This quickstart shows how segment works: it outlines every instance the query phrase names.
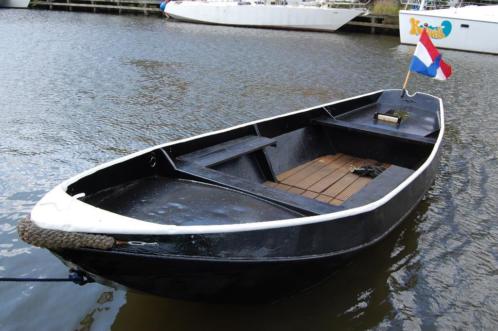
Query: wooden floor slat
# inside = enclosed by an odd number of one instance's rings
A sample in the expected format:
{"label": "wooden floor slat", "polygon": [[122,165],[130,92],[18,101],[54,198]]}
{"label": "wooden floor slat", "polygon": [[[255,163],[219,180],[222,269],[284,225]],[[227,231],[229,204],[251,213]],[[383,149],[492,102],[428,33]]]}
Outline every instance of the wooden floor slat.
{"label": "wooden floor slat", "polygon": [[350,185],[336,196],[337,199],[344,201],[348,199],[354,194],[359,191],[369,183],[370,183],[372,179],[368,177],[359,177]]}
{"label": "wooden floor slat", "polygon": [[292,187],[286,191],[288,191],[288,192],[301,195],[301,194],[305,192],[305,190],[294,187]]}
{"label": "wooden floor slat", "polygon": [[333,199],[330,201],[329,202],[330,204],[339,206],[340,205],[344,202],[344,201],[337,199],[333,198],[335,199]]}
{"label": "wooden floor slat", "polygon": [[[324,156],[319,158],[305,163],[299,166],[288,170],[282,173],[277,176],[277,180],[281,182],[289,177],[302,170],[306,168],[319,160],[323,158],[329,157],[331,156]],[[335,154],[338,155],[343,155],[341,154]]]}
{"label": "wooden floor slat", "polygon": [[302,181],[330,163],[335,159],[331,156],[327,156],[315,160],[312,164],[299,171],[292,175],[282,181],[282,183],[293,186],[297,186]]}
{"label": "wooden floor slat", "polygon": [[307,197],[312,199],[316,198],[319,194],[314,192],[309,191],[305,191],[305,192],[301,194],[302,196]]}
{"label": "wooden floor slat", "polygon": [[346,167],[342,167],[337,169],[328,175],[324,177],[318,182],[308,188],[311,191],[315,192],[319,192],[319,193],[325,190],[339,180],[350,171]]}
{"label": "wooden floor slat", "polygon": [[276,185],[275,188],[286,191],[291,188],[291,186],[284,184],[280,183]]}
{"label": "wooden floor slat", "polygon": [[328,203],[329,201],[333,200],[333,197],[332,197],[325,195],[319,194],[321,195],[319,195],[314,199],[316,200]]}
{"label": "wooden floor slat", "polygon": [[277,176],[277,180],[280,181],[282,181],[294,174],[302,169],[303,169],[310,165],[315,161],[313,160],[294,168],[288,170],[284,172]]}
{"label": "wooden floor slat", "polygon": [[344,190],[355,181],[358,177],[356,174],[350,173],[348,173],[345,175],[340,179],[324,191],[323,194],[329,195],[330,196],[335,197]]}
{"label": "wooden floor slat", "polygon": [[[369,159],[364,159],[344,154],[339,153],[334,155],[326,155],[313,160],[292,169],[290,169],[277,176],[278,183],[268,181],[263,184],[268,186],[322,202],[334,205],[340,205],[371,182],[372,178],[368,177],[361,177],[351,172],[353,168],[369,165],[381,165],[377,161]],[[382,164],[386,169],[390,164]]]}
{"label": "wooden floor slat", "polygon": [[340,155],[331,162],[325,166],[309,176],[305,178],[294,186],[298,187],[302,189],[307,189],[314,184],[315,184],[335,170],[341,167],[345,163],[351,160],[351,157],[343,155]]}

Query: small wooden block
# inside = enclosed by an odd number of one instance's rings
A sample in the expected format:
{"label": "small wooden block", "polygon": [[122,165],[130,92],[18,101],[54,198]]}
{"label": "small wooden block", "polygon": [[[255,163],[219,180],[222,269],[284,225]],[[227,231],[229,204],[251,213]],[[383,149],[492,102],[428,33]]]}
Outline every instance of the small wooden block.
{"label": "small wooden block", "polygon": [[271,181],[268,181],[264,182],[264,185],[271,187],[275,187],[279,184],[278,183]]}
{"label": "small wooden block", "polygon": [[305,197],[311,198],[312,199],[316,198],[319,194],[314,192],[308,191],[304,191],[301,195]]}
{"label": "small wooden block", "polygon": [[330,204],[338,206],[342,204],[344,201],[337,199],[333,198],[335,199],[330,200],[329,203]]}
{"label": "small wooden block", "polygon": [[304,190],[294,187],[292,187],[286,191],[290,193],[299,194],[299,195],[305,192],[304,191]]}
{"label": "small wooden block", "polygon": [[275,188],[285,191],[286,191],[291,188],[291,186],[284,184],[280,183],[276,185]]}
{"label": "small wooden block", "polygon": [[331,197],[326,195],[321,194],[319,195],[314,199],[316,200],[327,203],[334,198]]}

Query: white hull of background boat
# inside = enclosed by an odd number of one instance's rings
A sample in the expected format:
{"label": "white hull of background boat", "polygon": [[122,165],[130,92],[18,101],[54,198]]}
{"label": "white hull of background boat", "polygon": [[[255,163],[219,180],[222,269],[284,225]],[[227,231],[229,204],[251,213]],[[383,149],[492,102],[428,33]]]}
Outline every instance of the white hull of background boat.
{"label": "white hull of background boat", "polygon": [[0,0],[0,7],[15,8],[26,8],[29,6],[30,0]]}
{"label": "white hull of background boat", "polygon": [[424,25],[426,25],[430,36],[436,47],[441,48],[496,54],[498,54],[498,44],[496,37],[498,34],[498,6],[469,6],[467,7],[420,11],[414,10],[403,10],[399,12],[400,39],[402,44],[416,44],[419,39],[419,35]]}
{"label": "white hull of background boat", "polygon": [[165,13],[174,18],[180,20],[192,22],[236,26],[258,27],[307,30],[334,31],[361,14],[364,13],[364,9],[354,8],[324,8],[308,6],[292,6],[247,4],[241,5],[235,2],[171,1],[166,6]]}

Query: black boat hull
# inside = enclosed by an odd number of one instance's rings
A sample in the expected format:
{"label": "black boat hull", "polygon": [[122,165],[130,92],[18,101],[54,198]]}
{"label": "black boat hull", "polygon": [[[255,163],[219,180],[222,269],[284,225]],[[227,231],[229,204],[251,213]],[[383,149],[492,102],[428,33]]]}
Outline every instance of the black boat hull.
{"label": "black boat hull", "polygon": [[[67,181],[49,193],[33,210],[31,218],[36,226],[58,232],[75,232],[82,235],[99,234],[109,236],[115,245],[107,250],[88,248],[52,250],[69,266],[81,269],[99,282],[177,299],[216,302],[265,302],[289,295],[317,284],[357,253],[379,242],[391,232],[414,210],[434,181],[439,165],[444,128],[444,114],[441,99],[423,94],[408,95],[397,90],[386,90],[361,96],[154,147],[90,170]],[[372,178],[360,178],[355,167],[365,168],[370,164],[382,169]],[[391,119],[385,123],[379,117]]]}
{"label": "black boat hull", "polygon": [[[139,245],[123,250],[115,249],[108,251],[88,249],[54,251],[59,257],[87,272],[103,284],[126,288],[160,296],[184,300],[223,303],[231,302],[248,303],[268,302],[297,293],[321,282],[332,274],[334,270],[348,261],[357,253],[380,241],[398,226],[416,207],[432,184],[439,164],[440,153],[438,152],[429,167],[395,197],[373,211],[346,218],[287,228],[280,228],[261,231],[180,236],[135,236],[129,239],[144,243],[154,241],[157,245]],[[185,244],[194,242],[202,245],[193,245],[186,250]],[[294,245],[288,245],[289,239],[297,239]],[[251,257],[244,256],[244,252],[251,252]],[[171,251],[165,256],[165,246]],[[255,257],[254,252],[260,252],[259,256]]]}
{"label": "black boat hull", "polygon": [[114,287],[122,287],[164,297],[183,300],[216,303],[261,303],[270,302],[293,294],[311,287],[321,282],[339,266],[347,261],[348,254],[339,256],[283,261],[274,260],[250,261],[172,257],[144,256],[122,253],[111,253],[103,251],[88,252],[88,251],[70,251],[55,253],[63,259],[77,264],[81,269],[92,275],[100,283]]}

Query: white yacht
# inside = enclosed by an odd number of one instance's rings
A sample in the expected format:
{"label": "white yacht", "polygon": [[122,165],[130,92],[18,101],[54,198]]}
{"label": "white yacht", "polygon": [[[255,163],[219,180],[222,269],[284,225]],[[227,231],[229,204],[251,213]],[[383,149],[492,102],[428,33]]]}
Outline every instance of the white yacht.
{"label": "white yacht", "polygon": [[420,3],[419,9],[413,10],[400,10],[399,15],[400,39],[402,44],[415,44],[418,42],[420,33],[425,26],[432,40],[436,47],[442,48],[496,54],[498,54],[498,40],[496,36],[498,35],[498,5],[492,5],[478,6],[474,5],[439,9],[428,9],[424,0]]}
{"label": "white yacht", "polygon": [[30,2],[30,0],[0,0],[0,7],[13,8],[26,8],[29,6]]}
{"label": "white yacht", "polygon": [[164,11],[167,16],[183,21],[234,26],[307,30],[328,31],[335,31],[349,21],[365,12],[364,7],[336,8],[332,7],[326,2],[301,2],[287,3],[287,1],[272,3],[259,0],[251,2],[247,1],[221,1],[172,1],[167,3]]}

